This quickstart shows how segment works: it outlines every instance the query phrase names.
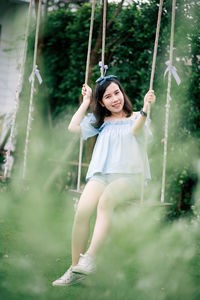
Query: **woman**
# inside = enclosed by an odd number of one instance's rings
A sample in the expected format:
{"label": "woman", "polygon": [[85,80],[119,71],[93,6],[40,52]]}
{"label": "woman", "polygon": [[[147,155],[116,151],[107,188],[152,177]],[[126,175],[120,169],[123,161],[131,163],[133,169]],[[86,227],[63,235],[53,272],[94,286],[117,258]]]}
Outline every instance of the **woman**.
{"label": "woman", "polygon": [[[155,95],[153,90],[148,91],[144,98],[144,106],[140,112],[133,112],[132,106],[120,83],[116,80],[116,76],[110,75],[111,76],[101,77],[97,80],[92,100],[92,90],[88,85],[84,84],[82,89],[83,101],[79,108],[72,118],[68,128],[72,132],[82,133],[83,140],[95,135],[98,135],[91,160],[86,177],[87,182],[79,201],[74,220],[72,236],[72,264],[62,277],[53,282],[53,286],[62,285],[70,285],[76,283],[95,270],[95,256],[108,231],[110,225],[113,209],[123,201],[137,197],[141,180],[141,175],[143,171],[143,161],[144,153],[142,145],[144,141],[145,124],[147,113],[148,101],[152,104],[155,102]],[[97,215],[91,242],[86,252],[86,249],[89,235],[90,223],[91,218],[97,208]],[[149,166],[147,158],[145,174],[145,180],[151,179]],[[86,116],[85,115],[90,104],[92,104],[93,113]]]}

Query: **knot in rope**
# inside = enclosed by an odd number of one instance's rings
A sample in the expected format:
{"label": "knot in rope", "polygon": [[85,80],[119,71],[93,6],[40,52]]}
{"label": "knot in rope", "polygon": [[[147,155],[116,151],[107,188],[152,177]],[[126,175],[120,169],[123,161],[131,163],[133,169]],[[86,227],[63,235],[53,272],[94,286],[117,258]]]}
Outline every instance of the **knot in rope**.
{"label": "knot in rope", "polygon": [[107,81],[114,79],[112,78],[117,78],[117,76],[113,75],[104,76],[106,75],[106,71],[108,70],[108,65],[104,65],[102,61],[99,62],[100,72],[102,68],[104,69],[104,73],[103,76],[99,77],[96,81],[96,83],[99,83],[100,85],[100,86],[104,84],[105,82],[105,81],[109,80]]}
{"label": "knot in rope", "polygon": [[29,78],[29,82],[32,82],[34,73],[35,73],[36,76],[39,82],[39,84],[41,84],[43,80],[42,79],[37,65],[35,65],[31,74]]}
{"label": "knot in rope", "polygon": [[167,73],[167,72],[171,71],[171,72],[173,76],[176,81],[177,85],[180,85],[181,81],[180,78],[177,73],[176,67],[170,64],[170,61],[166,61],[165,63],[167,66],[167,67],[164,74],[164,79],[165,77]]}
{"label": "knot in rope", "polygon": [[104,65],[102,61],[99,62],[100,72],[103,67],[104,71],[104,75],[103,78],[106,74],[107,69],[108,71],[108,65]]}

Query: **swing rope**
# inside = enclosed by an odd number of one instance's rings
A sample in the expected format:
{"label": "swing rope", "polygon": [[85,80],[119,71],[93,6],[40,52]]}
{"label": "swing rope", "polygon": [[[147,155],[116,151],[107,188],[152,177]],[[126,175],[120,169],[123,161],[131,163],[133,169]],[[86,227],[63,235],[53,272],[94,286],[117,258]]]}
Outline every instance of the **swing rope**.
{"label": "swing rope", "polygon": [[90,26],[89,39],[88,46],[87,59],[86,64],[85,81],[86,85],[88,83],[89,69],[90,62],[91,48],[92,40],[93,30],[94,18],[95,4],[95,0],[93,0],[92,7],[91,15]]}
{"label": "swing rope", "polygon": [[40,18],[41,12],[41,4],[42,0],[39,0],[37,15],[36,28],[35,38],[34,53],[33,66],[33,70],[29,80],[31,80],[31,90],[30,95],[29,108],[27,126],[26,133],[25,146],[24,153],[23,172],[22,176],[24,180],[26,175],[27,162],[28,146],[29,142],[29,138],[31,127],[30,128],[31,125],[33,109],[33,96],[34,92],[35,74],[40,82],[41,78],[39,74],[39,69],[38,71],[36,63],[37,59],[38,42],[39,34]]}
{"label": "swing rope", "polygon": [[32,0],[30,0],[27,16],[26,27],[25,36],[23,53],[22,62],[20,68],[18,80],[16,88],[14,101],[15,105],[12,117],[10,134],[8,140],[8,144],[6,148],[5,168],[4,169],[4,179],[6,179],[9,168],[9,163],[11,150],[12,144],[14,137],[15,130],[16,124],[16,118],[19,105],[19,95],[21,91],[23,78],[24,74],[24,70],[26,58],[27,50],[28,39],[30,23],[30,19],[32,7]]}
{"label": "swing rope", "polygon": [[[153,57],[151,74],[150,83],[149,89],[151,90],[153,89],[153,85],[155,70],[157,54],[158,44],[161,21],[162,9],[163,4],[163,0],[160,0],[158,15],[156,33],[154,47]],[[144,160],[143,169],[141,180],[141,203],[145,202],[144,201],[144,193],[145,177],[147,158],[146,151],[147,153],[147,142],[149,129],[150,119],[150,111],[151,105],[152,104],[148,103],[147,118],[147,127],[145,132],[144,147],[144,155],[143,162]]]}
{"label": "swing rope", "polygon": [[162,10],[163,4],[163,0],[160,0],[158,15],[157,26],[156,31],[155,42],[153,56],[152,69],[151,73],[150,84],[149,89],[151,90],[153,89],[153,85],[155,70],[157,54],[158,44],[159,36],[161,21]]}
{"label": "swing rope", "polygon": [[[85,82],[87,85],[88,80],[89,68],[90,58],[91,48],[92,36],[94,19],[95,1],[96,0],[93,0],[92,10],[91,15],[90,30],[88,48],[87,60],[86,67]],[[106,0],[104,0],[103,13],[103,20],[102,39],[102,44],[101,67],[101,75],[103,78],[104,74],[104,63],[105,51],[105,47],[106,27]],[[79,155],[78,172],[77,188],[76,192],[81,192],[80,188],[81,174],[82,159],[83,147],[83,140],[81,137],[80,139]]]}
{"label": "swing rope", "polygon": [[105,47],[106,31],[106,14],[107,2],[108,1],[104,0],[103,13],[103,21],[102,36],[102,48],[101,63],[101,77],[104,77],[104,70],[105,54]]}
{"label": "swing rope", "polygon": [[[85,81],[86,85],[88,82],[89,70],[90,60],[91,48],[92,40],[93,28],[94,18],[95,4],[95,0],[93,0],[92,7],[91,15],[90,26],[89,39],[88,46],[87,59],[86,64]],[[79,155],[78,172],[77,188],[76,192],[81,192],[80,190],[81,172],[82,163],[83,145],[83,140],[81,136],[80,140]]]}
{"label": "swing rope", "polygon": [[[171,97],[170,98],[171,82],[172,72],[172,68],[169,68],[168,77],[168,85],[167,90],[166,105],[165,124],[165,129],[164,144],[163,163],[162,183],[161,194],[161,203],[164,203],[165,199],[164,200],[165,194],[165,188],[166,174],[167,154],[168,131],[169,113]],[[173,0],[172,9],[171,31],[170,46],[170,57],[169,55],[170,66],[172,66],[173,58],[173,54],[174,34],[175,16],[175,12],[176,0]]]}
{"label": "swing rope", "polygon": [[[152,68],[151,72],[150,85],[149,89],[153,89],[153,85],[155,70],[156,63],[158,44],[159,34],[160,30],[161,18],[162,12],[163,0],[160,0],[158,15],[157,25],[156,32],[154,47],[153,57]],[[145,135],[144,156],[144,163],[143,167],[144,167],[142,175],[141,194],[141,203],[143,203],[144,199],[144,176],[146,168],[146,155],[145,155],[147,147],[147,134],[149,130],[150,112],[150,103],[148,103],[147,120],[147,130],[145,131]],[[102,47],[101,68],[101,75],[103,78],[104,74],[104,68],[105,48],[106,27],[106,0],[104,0],[103,15],[103,20],[102,41]],[[79,159],[78,180],[77,187],[77,191],[81,192],[80,191],[80,185],[81,169],[82,159],[83,143],[82,138],[80,144]]]}

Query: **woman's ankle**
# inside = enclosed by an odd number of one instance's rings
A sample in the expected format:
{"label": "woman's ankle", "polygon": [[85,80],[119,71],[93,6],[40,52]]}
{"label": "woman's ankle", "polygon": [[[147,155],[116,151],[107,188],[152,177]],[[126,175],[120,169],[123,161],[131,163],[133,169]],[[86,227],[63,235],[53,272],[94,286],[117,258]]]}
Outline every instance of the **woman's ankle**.
{"label": "woman's ankle", "polygon": [[96,254],[92,249],[88,249],[84,254],[88,254],[93,257],[97,256],[96,255]]}

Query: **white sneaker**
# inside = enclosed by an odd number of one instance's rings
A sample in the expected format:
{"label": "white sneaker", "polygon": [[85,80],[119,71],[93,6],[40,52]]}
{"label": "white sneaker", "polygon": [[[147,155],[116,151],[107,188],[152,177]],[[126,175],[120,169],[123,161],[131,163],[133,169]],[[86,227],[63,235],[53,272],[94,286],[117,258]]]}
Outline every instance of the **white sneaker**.
{"label": "white sneaker", "polygon": [[94,258],[88,253],[84,254],[80,254],[80,258],[78,264],[76,266],[72,267],[72,272],[74,273],[78,273],[86,275],[88,275],[92,273],[96,270],[96,265],[94,261]]}
{"label": "white sneaker", "polygon": [[77,283],[86,277],[85,276],[85,275],[73,273],[72,270],[72,265],[63,275],[52,283],[53,286],[65,286],[72,285]]}

